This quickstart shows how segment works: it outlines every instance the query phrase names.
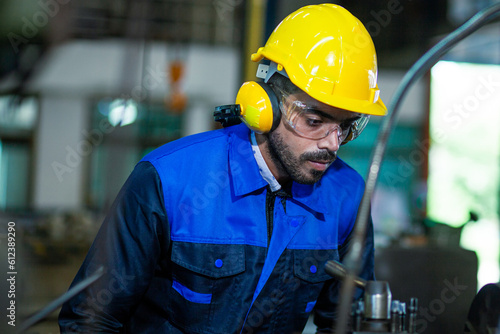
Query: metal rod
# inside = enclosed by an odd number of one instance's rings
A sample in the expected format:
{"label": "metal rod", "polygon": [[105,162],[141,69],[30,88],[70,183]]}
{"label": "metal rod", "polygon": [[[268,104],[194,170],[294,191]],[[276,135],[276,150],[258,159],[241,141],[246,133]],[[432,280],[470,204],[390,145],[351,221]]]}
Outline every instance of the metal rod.
{"label": "metal rod", "polygon": [[[331,276],[336,278],[340,280],[344,280],[347,274],[347,271],[345,267],[340,263],[336,261],[332,260],[331,261],[327,261],[325,265],[325,272]],[[354,283],[359,287],[364,289],[366,285],[367,281],[359,277],[354,277]]]}
{"label": "metal rod", "polygon": [[41,321],[60,306],[80,292],[84,290],[98,279],[104,274],[104,269],[105,268],[101,267],[96,270],[96,272],[73,287],[61,296],[50,303],[44,308],[27,319],[23,322],[16,333],[21,333]]}

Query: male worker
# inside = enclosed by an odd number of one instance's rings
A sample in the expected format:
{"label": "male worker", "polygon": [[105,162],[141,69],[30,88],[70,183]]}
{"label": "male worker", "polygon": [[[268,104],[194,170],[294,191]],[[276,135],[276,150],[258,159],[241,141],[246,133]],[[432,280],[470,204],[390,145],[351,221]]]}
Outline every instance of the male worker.
{"label": "male worker", "polygon": [[[252,61],[269,60],[271,65],[260,67],[259,73],[265,83],[247,82],[240,88],[235,105],[225,107],[242,118],[243,123],[188,137],[169,143],[147,155],[136,167],[120,192],[73,284],[78,283],[102,266],[106,269],[103,277],[63,306],[59,320],[61,332],[196,333],[301,333],[313,309],[319,330],[330,331],[340,283],[325,273],[324,266],[327,260],[342,260],[346,253],[364,187],[362,177],[336,156],[340,145],[355,138],[365,125],[369,115],[384,115],[387,109],[378,97],[376,56],[372,41],[362,24],[346,10],[339,6],[325,4],[304,7],[288,16],[273,32],[265,46],[252,55]],[[373,239],[371,227],[366,240],[361,277],[373,280]]]}

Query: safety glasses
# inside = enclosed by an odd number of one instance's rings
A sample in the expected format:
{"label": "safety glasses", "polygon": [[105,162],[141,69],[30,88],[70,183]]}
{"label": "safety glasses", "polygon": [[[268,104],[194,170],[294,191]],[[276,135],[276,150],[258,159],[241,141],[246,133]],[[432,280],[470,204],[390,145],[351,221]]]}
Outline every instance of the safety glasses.
{"label": "safety glasses", "polygon": [[331,116],[324,112],[308,106],[300,100],[290,101],[286,99],[287,95],[283,95],[280,104],[280,109],[285,121],[299,136],[310,139],[317,140],[322,139],[333,133],[336,133],[339,143],[344,144],[356,138],[360,134],[367,124],[369,119],[368,115],[358,115],[358,117],[350,119],[339,124]]}

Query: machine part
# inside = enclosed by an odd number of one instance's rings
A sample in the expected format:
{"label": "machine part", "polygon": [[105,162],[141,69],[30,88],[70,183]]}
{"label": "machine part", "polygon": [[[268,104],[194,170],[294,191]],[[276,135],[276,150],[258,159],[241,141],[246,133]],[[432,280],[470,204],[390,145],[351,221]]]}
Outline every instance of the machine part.
{"label": "machine part", "polygon": [[416,298],[411,298],[410,303],[409,309],[408,328],[408,333],[412,334],[417,332],[416,331],[416,321],[418,309],[418,299]]}
{"label": "machine part", "polygon": [[364,309],[364,305],[363,301],[360,300],[354,303],[353,304],[355,309],[353,317],[353,324],[352,326],[355,331],[357,331],[361,330],[362,323],[363,319]]}
{"label": "machine part", "polygon": [[417,60],[404,77],[394,93],[388,112],[389,116],[383,120],[377,139],[377,143],[373,151],[366,181],[365,189],[356,220],[351,243],[351,250],[347,255],[345,261],[348,271],[341,289],[338,320],[333,332],[339,334],[346,333],[349,314],[355,286],[354,279],[360,268],[364,240],[368,226],[371,209],[371,201],[390,134],[395,124],[399,108],[406,93],[412,84],[431,68],[438,60],[456,44],[500,15],[500,4],[496,3],[480,11],[458,28],[444,38]]}
{"label": "machine part", "polygon": [[[326,262],[325,267],[325,272],[331,276],[338,279],[339,280],[344,280],[347,274],[347,270],[346,269],[342,264],[337,261],[333,260],[331,260]],[[354,280],[355,284],[359,287],[364,289],[366,285],[367,281],[359,277],[355,277]]]}
{"label": "machine part", "polygon": [[391,305],[392,295],[389,286],[388,282],[384,281],[367,281],[365,288],[364,303],[365,314],[365,318],[369,319],[378,320],[386,320],[391,318]]}
{"label": "machine part", "polygon": [[401,330],[400,329],[401,325],[401,320],[399,310],[400,312],[400,306],[399,301],[395,300],[393,300],[391,306],[391,331],[392,333],[396,333]]}
{"label": "machine part", "polygon": [[406,303],[402,302],[400,302],[399,305],[399,313],[400,321],[398,329],[399,332],[401,332],[405,331],[406,315]]}
{"label": "machine part", "polygon": [[362,334],[387,334],[391,333],[390,330],[390,323],[386,320],[366,320],[362,322],[362,327],[360,332],[355,332],[353,333]]}
{"label": "machine part", "polygon": [[[365,291],[363,300],[354,301],[351,305],[351,310],[350,314],[351,318],[350,325],[353,334],[389,333],[404,333],[406,314],[406,304],[396,300],[392,302],[392,294],[387,281],[366,281],[356,276],[355,281],[358,287],[363,288]],[[346,269],[341,263],[332,260],[327,262],[325,266],[325,271],[331,276],[340,280],[344,280],[346,276]]]}
{"label": "machine part", "polygon": [[252,61],[257,62],[265,58],[278,64],[277,71],[285,69],[291,81],[302,90],[315,99],[331,106],[363,114],[378,115],[385,115],[387,110],[379,95],[377,80],[378,71],[375,48],[370,35],[361,22],[343,7],[331,4],[322,4],[303,7],[287,16],[274,30],[264,46],[251,56]]}

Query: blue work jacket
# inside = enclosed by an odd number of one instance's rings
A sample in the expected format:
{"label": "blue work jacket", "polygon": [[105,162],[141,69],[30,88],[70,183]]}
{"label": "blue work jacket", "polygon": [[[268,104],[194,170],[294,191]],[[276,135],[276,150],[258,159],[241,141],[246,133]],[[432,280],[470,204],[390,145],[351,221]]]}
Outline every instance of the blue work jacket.
{"label": "blue work jacket", "polygon": [[[249,129],[242,124],[231,127],[191,136],[166,144],[146,156],[136,167],[118,195],[73,283],[77,284],[101,266],[105,268],[105,276],[63,305],[59,318],[61,332],[188,333],[301,333],[312,311],[319,329],[330,330],[335,313],[339,283],[324,271],[325,262],[332,259],[341,261],[346,252],[365,184],[359,174],[338,158],[315,185],[293,184],[288,192],[272,193],[261,175],[251,147]],[[373,280],[373,238],[371,225],[367,237],[361,277]]]}

